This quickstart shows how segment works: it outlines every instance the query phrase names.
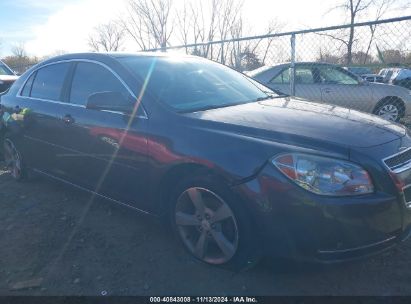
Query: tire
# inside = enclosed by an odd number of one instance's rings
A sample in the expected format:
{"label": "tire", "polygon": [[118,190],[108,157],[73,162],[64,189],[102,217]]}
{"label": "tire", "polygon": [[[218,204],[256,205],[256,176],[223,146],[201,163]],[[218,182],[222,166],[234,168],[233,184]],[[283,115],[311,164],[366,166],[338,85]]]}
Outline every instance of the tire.
{"label": "tire", "polygon": [[193,178],[184,180],[172,191],[170,205],[170,220],[175,235],[184,248],[196,259],[204,263],[236,271],[246,270],[254,266],[259,261],[259,236],[253,230],[252,222],[240,200],[236,199],[232,191],[214,176],[204,174]]}
{"label": "tire", "polygon": [[405,108],[402,102],[402,101],[397,98],[391,97],[392,98],[387,98],[379,102],[379,103],[373,112],[373,114],[377,115],[381,117],[390,121],[399,122],[402,117],[403,119],[405,112]]}
{"label": "tire", "polygon": [[25,167],[23,158],[14,141],[10,137],[5,137],[3,141],[3,152],[4,160],[6,164],[6,168],[10,171],[12,178],[17,181],[21,181],[26,180],[27,176],[27,171]]}

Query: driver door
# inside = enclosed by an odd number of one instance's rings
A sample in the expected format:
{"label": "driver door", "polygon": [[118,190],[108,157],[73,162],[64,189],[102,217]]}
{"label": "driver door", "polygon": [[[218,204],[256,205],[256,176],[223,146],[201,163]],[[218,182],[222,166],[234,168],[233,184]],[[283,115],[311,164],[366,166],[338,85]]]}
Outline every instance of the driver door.
{"label": "driver door", "polygon": [[354,76],[339,67],[325,65],[316,67],[317,71],[321,80],[321,91],[322,101],[326,103],[354,109],[366,112],[372,112],[372,93],[370,85],[366,82],[361,82]]}

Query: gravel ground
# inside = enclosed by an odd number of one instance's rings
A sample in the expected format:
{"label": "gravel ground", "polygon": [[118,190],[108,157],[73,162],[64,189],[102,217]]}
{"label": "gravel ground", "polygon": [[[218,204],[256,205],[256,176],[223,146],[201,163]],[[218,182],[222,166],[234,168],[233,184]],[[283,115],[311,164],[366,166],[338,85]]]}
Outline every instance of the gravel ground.
{"label": "gravel ground", "polygon": [[193,261],[176,243],[168,231],[155,218],[140,215],[130,210],[101,199],[92,198],[89,194],[43,179],[22,183],[14,182],[7,172],[0,171],[0,295],[288,295],[411,295],[411,241],[366,261],[327,266],[315,265],[273,259],[262,261],[255,269],[241,273],[233,273]]}

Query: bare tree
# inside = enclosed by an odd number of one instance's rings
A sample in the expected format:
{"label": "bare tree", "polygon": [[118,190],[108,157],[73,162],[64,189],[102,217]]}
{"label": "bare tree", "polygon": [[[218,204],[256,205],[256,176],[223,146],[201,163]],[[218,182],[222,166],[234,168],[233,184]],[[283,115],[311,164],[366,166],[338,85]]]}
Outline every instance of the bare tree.
{"label": "bare tree", "polygon": [[[178,33],[183,44],[186,45],[189,43],[190,32],[190,28],[192,27],[193,20],[192,16],[189,11],[189,6],[188,8],[187,0],[184,0],[183,4],[183,8],[179,11],[177,12],[178,32]],[[186,54],[188,51],[186,46],[186,48]]]}
{"label": "bare tree", "polygon": [[24,42],[20,42],[15,44],[11,47],[11,52],[15,57],[22,58],[27,57],[27,53],[26,51],[25,44]]}
{"label": "bare tree", "polygon": [[346,47],[346,51],[345,58],[346,64],[352,64],[352,55],[353,45],[355,41],[355,28],[354,24],[355,24],[360,14],[370,8],[375,1],[376,0],[343,0],[340,4],[328,11],[337,10],[341,10],[345,12],[348,16],[349,22],[350,28],[349,26],[349,31],[348,38],[336,35],[326,34],[321,33],[318,35],[324,35],[329,37],[342,43]]}
{"label": "bare tree", "polygon": [[[366,14],[370,15],[374,10],[376,13],[374,19],[377,20],[381,19],[388,11],[393,9],[396,4],[408,2],[410,0],[342,0],[339,4],[328,11],[337,10],[343,11],[348,16],[349,32],[347,36],[342,32],[336,35],[321,33],[319,35],[327,36],[338,41],[346,48],[345,59],[345,64],[351,64],[353,60],[353,48],[354,44],[357,40],[355,37],[355,24],[360,16]],[[369,51],[375,34],[376,26],[370,26],[371,34],[370,41],[367,47],[365,59],[365,61],[368,57]]]}
{"label": "bare tree", "polygon": [[341,57],[333,54],[328,50],[324,50],[321,48],[320,48],[318,53],[319,53],[315,61],[320,62],[324,62],[334,64],[341,64]]}
{"label": "bare tree", "polygon": [[[241,19],[241,12],[244,4],[244,0],[234,1],[236,0],[220,0],[219,3],[217,19],[217,24],[219,36],[220,40],[226,40],[232,31],[232,26],[238,25]],[[224,43],[221,46],[221,63],[225,64],[226,59],[227,55],[224,49]]]}
{"label": "bare tree", "polygon": [[[388,12],[396,10],[401,10],[401,9],[409,7],[411,5],[411,1],[407,0],[408,1],[390,0],[375,0],[377,1],[373,4],[376,8],[374,20],[377,21],[384,17]],[[366,56],[368,56],[373,42],[375,37],[377,27],[377,23],[369,26],[370,30],[370,38],[365,52]],[[364,64],[366,63],[365,61]]]}
{"label": "bare tree", "polygon": [[111,51],[120,51],[121,49],[125,34],[124,29],[113,22],[110,22],[106,24],[102,24],[94,28],[94,33],[89,36],[89,40],[88,42],[89,46],[92,50],[97,52],[102,51],[110,52]]}
{"label": "bare tree", "polygon": [[[269,22],[267,30],[267,34],[272,34],[280,32],[283,28],[284,24],[275,19],[273,19]],[[265,65],[267,56],[269,51],[270,51],[272,45],[276,38],[274,37],[269,37],[271,38],[264,39],[266,42],[263,53],[262,60],[262,65]],[[264,40],[262,39],[258,43],[257,47]]]}
{"label": "bare tree", "polygon": [[203,43],[203,45],[194,47],[194,49],[189,52],[188,47],[185,52],[213,59],[213,44],[207,42],[212,42],[216,36],[217,30],[217,18],[219,11],[221,0],[184,0],[182,8],[176,13],[177,19],[177,30],[180,40],[184,44],[191,42],[194,44],[199,44]]}
{"label": "bare tree", "polygon": [[11,47],[11,51],[12,55],[8,56],[3,59],[6,64],[8,65],[14,70],[20,74],[27,70],[30,67],[35,64],[39,62],[39,58],[35,57],[29,57],[26,50],[24,42],[20,42],[15,44]]}
{"label": "bare tree", "polygon": [[[270,37],[266,38],[262,38],[242,41],[235,40],[232,44],[230,60],[230,65],[238,70],[252,70],[264,65],[269,51],[270,51],[272,45],[278,37]],[[239,15],[237,22],[233,24],[230,30],[230,39],[238,39],[245,36],[250,36],[251,32],[250,28],[245,25],[249,24]],[[272,19],[269,23],[266,31],[267,35],[273,34],[280,31],[283,26],[281,23],[274,19]],[[278,48],[274,51],[278,54]]]}
{"label": "bare tree", "polygon": [[173,31],[173,27],[171,17],[171,11],[173,0],[128,0],[128,17],[120,21],[124,29],[133,39],[141,49],[146,50],[150,48],[157,47],[165,48],[168,44]]}

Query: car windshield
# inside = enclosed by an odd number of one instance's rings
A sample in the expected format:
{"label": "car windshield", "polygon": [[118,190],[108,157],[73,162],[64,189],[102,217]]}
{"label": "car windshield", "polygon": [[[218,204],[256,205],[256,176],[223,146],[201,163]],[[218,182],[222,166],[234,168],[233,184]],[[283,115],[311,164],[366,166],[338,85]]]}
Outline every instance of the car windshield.
{"label": "car windshield", "polygon": [[244,75],[220,64],[214,63],[208,60],[191,57],[135,57],[131,56],[118,58],[120,62],[136,76],[146,81],[148,91],[152,94],[162,103],[170,107],[178,112],[194,112],[196,111],[231,106],[256,101],[268,98],[275,93],[264,90],[253,81]]}
{"label": "car windshield", "polygon": [[0,75],[14,75],[13,73],[6,65],[1,62],[0,63]]}

